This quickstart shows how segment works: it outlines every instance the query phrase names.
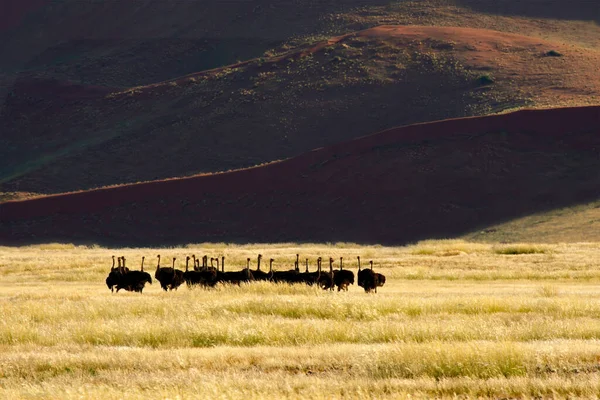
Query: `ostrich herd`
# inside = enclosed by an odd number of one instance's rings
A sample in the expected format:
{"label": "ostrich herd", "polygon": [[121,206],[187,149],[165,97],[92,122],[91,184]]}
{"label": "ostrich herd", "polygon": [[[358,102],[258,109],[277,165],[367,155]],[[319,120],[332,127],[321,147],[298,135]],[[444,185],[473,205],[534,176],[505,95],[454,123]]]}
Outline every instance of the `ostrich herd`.
{"label": "ostrich herd", "polygon": [[[250,258],[248,258],[246,267],[238,271],[225,272],[225,257],[211,258],[208,266],[208,256],[202,256],[202,265],[195,255],[186,257],[186,266],[184,271],[175,268],[176,257],[172,258],[172,267],[164,267],[160,266],[161,256],[157,254],[157,263],[154,278],[159,281],[162,289],[166,291],[176,289],[184,283],[189,287],[198,286],[207,288],[214,287],[218,284],[236,284],[247,283],[251,281],[268,281],[278,283],[316,285],[324,290],[334,290],[335,286],[339,290],[348,291],[348,286],[354,284],[354,272],[343,268],[343,257],[340,257],[340,265],[339,269],[333,267],[334,259],[329,257],[329,271],[322,271],[321,265],[322,257],[317,258],[317,270],[310,273],[307,258],[305,272],[300,272],[299,255],[297,254],[293,269],[282,271],[273,271],[273,258],[269,259],[269,272],[261,270],[262,254],[257,256],[257,266],[255,270],[250,270]],[[125,256],[116,258],[119,265],[115,266],[115,257],[113,254],[111,270],[105,282],[111,291],[118,291],[122,289],[142,293],[146,283],[152,284],[152,276],[144,270],[145,257],[142,257],[140,270],[130,270],[126,265]],[[386,279],[384,275],[373,271],[373,261],[370,261],[370,268],[361,270],[360,255],[358,258],[357,284],[368,293],[372,291],[377,292],[377,287],[383,286]],[[190,259],[193,265],[190,271]]]}

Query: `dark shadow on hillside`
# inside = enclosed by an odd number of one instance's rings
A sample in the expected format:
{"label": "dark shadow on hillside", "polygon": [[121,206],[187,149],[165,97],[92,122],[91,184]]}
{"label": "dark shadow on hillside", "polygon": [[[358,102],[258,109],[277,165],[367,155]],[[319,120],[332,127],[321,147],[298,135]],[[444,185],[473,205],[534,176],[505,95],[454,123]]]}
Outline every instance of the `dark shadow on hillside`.
{"label": "dark shadow on hillside", "polygon": [[40,243],[53,241],[118,245],[163,245],[210,242],[337,242],[403,244],[423,239],[452,237],[522,216],[600,199],[600,108],[583,108],[532,111],[470,119],[460,119],[400,128],[304,154],[296,158],[259,168],[183,180],[174,180],[52,197],[22,202],[0,204],[0,244]]}
{"label": "dark shadow on hillside", "polygon": [[[523,106],[526,99],[515,97],[502,87],[481,91],[470,75],[453,64],[440,68],[415,54],[394,59],[404,65],[401,70],[390,64],[388,68],[379,68],[387,79],[384,84],[357,70],[356,65],[379,65],[378,52],[381,48],[365,48],[355,57],[341,47],[297,62],[290,60],[262,64],[257,60],[224,79],[215,79],[148,90],[148,96],[120,96],[116,99],[99,97],[95,100],[88,95],[88,87],[80,85],[58,86],[24,80],[16,84],[0,122],[5,127],[0,148],[0,191],[25,191],[50,194],[127,183],[243,168],[295,156],[307,151],[341,142],[395,126],[477,114],[487,110],[491,100],[495,108]],[[396,52],[398,47],[384,47],[384,51]],[[60,90],[67,90],[69,97],[62,98]],[[346,76],[353,77],[353,82],[339,79]],[[21,134],[27,128],[27,138]],[[357,38],[356,45],[363,45]]]}
{"label": "dark shadow on hillside", "polygon": [[140,86],[159,82],[201,71],[207,70],[260,56],[266,51],[280,45],[282,41],[249,36],[241,37],[227,37],[223,38],[207,36],[200,38],[175,38],[119,39],[73,40],[50,47],[34,57],[25,64],[22,76],[27,77],[34,73],[50,72],[55,77],[84,85],[100,85],[118,87]]}
{"label": "dark shadow on hillside", "polygon": [[[322,17],[366,5],[364,1],[354,0],[317,1],[301,2],[260,0],[250,1],[197,0],[175,1],[153,0],[132,1],[110,0],[98,2],[76,1],[53,2],[39,6],[33,11],[25,13],[20,23],[6,31],[0,31],[0,69],[12,74],[24,73],[43,73],[45,78],[68,79],[81,78],[83,84],[118,86],[135,86],[172,78],[189,73],[231,64],[237,61],[261,56],[266,50],[276,48],[292,38],[323,32],[331,34],[336,25]],[[388,0],[371,0],[369,7],[388,4]]]}
{"label": "dark shadow on hillside", "polygon": [[497,15],[510,16],[520,16],[534,18],[544,18],[573,20],[594,21],[600,24],[600,5],[597,1],[589,0],[493,0],[454,0],[457,5],[470,8],[476,11]]}

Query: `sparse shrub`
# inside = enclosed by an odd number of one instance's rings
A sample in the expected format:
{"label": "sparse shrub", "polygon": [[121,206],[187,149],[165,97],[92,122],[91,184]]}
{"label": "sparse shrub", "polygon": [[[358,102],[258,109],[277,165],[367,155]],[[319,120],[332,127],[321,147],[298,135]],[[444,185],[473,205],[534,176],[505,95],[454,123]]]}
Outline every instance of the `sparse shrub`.
{"label": "sparse shrub", "polygon": [[477,83],[481,85],[489,85],[495,83],[494,79],[489,75],[482,75],[477,78]]}
{"label": "sparse shrub", "polygon": [[413,256],[414,255],[434,255],[436,252],[436,250],[432,248],[418,248],[412,251]]}
{"label": "sparse shrub", "polygon": [[545,55],[551,57],[562,57],[563,55],[563,54],[559,52],[554,50],[551,50],[547,52],[546,51]]}
{"label": "sparse shrub", "polygon": [[524,244],[517,244],[515,245],[510,245],[499,247],[493,248],[493,252],[497,254],[506,255],[511,255],[534,254],[544,254],[549,252],[549,249],[544,247],[532,245]]}

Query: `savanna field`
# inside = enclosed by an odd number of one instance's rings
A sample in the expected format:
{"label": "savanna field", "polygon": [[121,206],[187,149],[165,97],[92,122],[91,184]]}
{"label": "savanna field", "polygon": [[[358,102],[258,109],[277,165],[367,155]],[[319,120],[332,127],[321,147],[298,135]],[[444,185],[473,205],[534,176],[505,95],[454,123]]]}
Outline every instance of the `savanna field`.
{"label": "savanna field", "polygon": [[[217,399],[329,399],[600,399],[600,7],[597,0],[491,0],[181,1],[139,0],[131,1],[22,0],[0,3],[0,400]],[[186,257],[225,260],[226,275],[206,268],[179,274],[168,267],[186,270]],[[344,272],[328,276],[330,258],[338,270],[341,256],[356,278],[348,291],[324,290],[319,285],[343,284]],[[259,253],[264,277],[273,259],[274,280],[305,283],[239,282],[256,270]],[[364,271],[376,293],[366,293],[359,284],[357,259],[386,278]],[[321,257],[324,276],[291,272],[298,255],[299,271],[315,272]],[[126,259],[130,272],[110,269],[117,257]],[[160,287],[185,282],[177,290],[165,291]]]}
{"label": "savanna field", "polygon": [[[56,244],[0,248],[0,399],[41,398],[245,398],[493,398],[595,398],[600,391],[600,243],[547,244],[491,244],[452,240],[422,242],[406,247],[357,246],[352,244],[312,245],[248,245],[204,244],[164,249],[113,249]],[[387,283],[370,295],[354,284],[348,292],[330,292],[314,287],[263,282],[209,289],[180,287],[177,291],[163,292],[155,279],[142,294],[122,291],[112,294],[103,281],[110,270],[112,254],[127,257],[129,269],[137,269],[142,256],[146,256],[146,270],[154,275],[156,255],[160,253],[164,261],[178,257],[177,267],[184,270],[185,255],[226,256],[226,270],[240,270],[249,256],[255,269],[257,253],[275,259],[274,269],[291,269],[297,252],[315,270],[317,257],[334,257],[339,268],[339,256],[344,256],[344,267],[356,272],[356,256],[360,255],[364,266],[372,258],[375,270],[386,275]]]}

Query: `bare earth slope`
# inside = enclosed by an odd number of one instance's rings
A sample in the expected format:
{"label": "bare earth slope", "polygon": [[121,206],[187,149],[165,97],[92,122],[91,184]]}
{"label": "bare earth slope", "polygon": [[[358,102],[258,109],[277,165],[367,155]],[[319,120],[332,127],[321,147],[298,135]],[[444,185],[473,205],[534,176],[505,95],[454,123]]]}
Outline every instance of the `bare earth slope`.
{"label": "bare earth slope", "polygon": [[424,238],[453,236],[519,216],[598,199],[600,184],[600,107],[517,111],[519,112],[476,118],[458,119],[398,128],[313,151],[285,161],[234,172],[124,186],[0,204],[0,242],[8,243],[64,241],[158,245],[212,241],[276,242],[287,241],[343,241],[400,244]]}
{"label": "bare earth slope", "polygon": [[[527,105],[540,107],[599,104],[600,84],[597,79],[600,63],[600,51],[518,35],[480,29],[414,26],[381,26],[340,37],[282,56],[255,60],[163,82],[124,90],[56,81],[23,80],[17,84],[0,119],[4,130],[0,142],[0,182],[3,192],[18,191],[52,193],[240,168],[291,157],[318,147],[330,145],[394,126],[441,119],[485,114]],[[547,56],[550,51],[559,52],[562,56]]]}

